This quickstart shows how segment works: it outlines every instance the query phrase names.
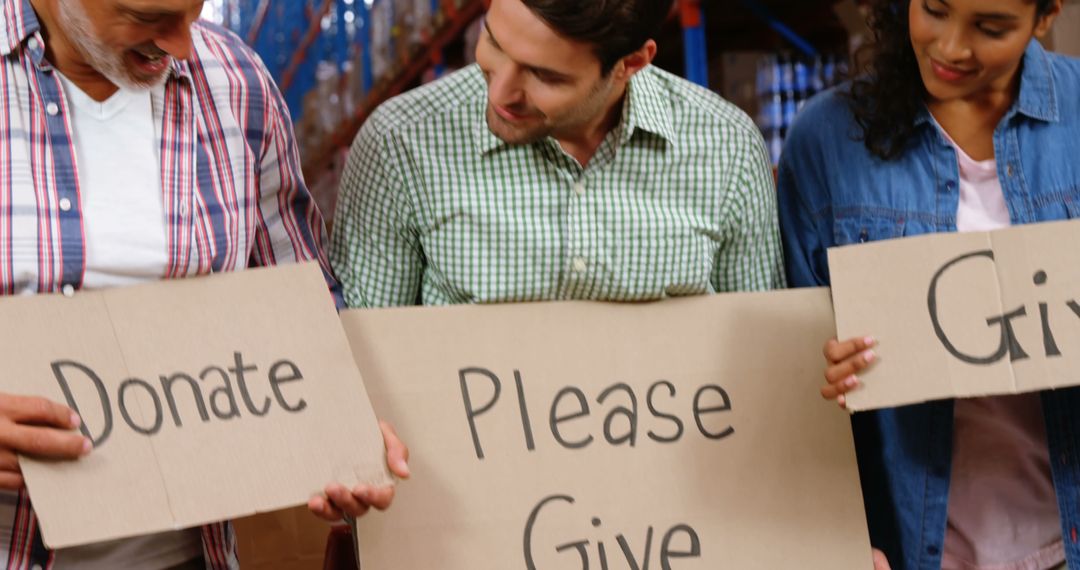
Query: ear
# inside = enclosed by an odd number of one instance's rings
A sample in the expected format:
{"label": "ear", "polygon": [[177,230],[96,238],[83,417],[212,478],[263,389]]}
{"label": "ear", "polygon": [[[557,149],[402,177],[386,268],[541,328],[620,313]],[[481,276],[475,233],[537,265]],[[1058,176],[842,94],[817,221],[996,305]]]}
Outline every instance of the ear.
{"label": "ear", "polygon": [[624,57],[616,66],[616,72],[619,80],[623,81],[627,81],[643,69],[651,64],[656,57],[657,49],[657,45],[655,41],[650,39],[636,51]]}
{"label": "ear", "polygon": [[1052,0],[1051,6],[1046,13],[1039,17],[1035,27],[1034,34],[1037,38],[1044,38],[1051,30],[1054,22],[1061,13],[1063,8],[1063,0]]}

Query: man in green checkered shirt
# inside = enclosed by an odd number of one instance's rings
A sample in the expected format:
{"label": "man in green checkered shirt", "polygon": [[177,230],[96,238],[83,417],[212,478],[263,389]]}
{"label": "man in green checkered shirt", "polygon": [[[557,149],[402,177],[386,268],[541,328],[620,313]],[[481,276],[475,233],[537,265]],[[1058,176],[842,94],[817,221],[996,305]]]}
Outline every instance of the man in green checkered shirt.
{"label": "man in green checkered shirt", "polygon": [[744,113],[714,94],[651,66],[657,47],[652,38],[671,10],[672,0],[492,0],[477,51],[478,64],[385,103],[368,120],[354,143],[344,176],[330,255],[351,307],[570,300],[641,301],[717,292],[765,290],[784,286],[771,167],[759,131]]}

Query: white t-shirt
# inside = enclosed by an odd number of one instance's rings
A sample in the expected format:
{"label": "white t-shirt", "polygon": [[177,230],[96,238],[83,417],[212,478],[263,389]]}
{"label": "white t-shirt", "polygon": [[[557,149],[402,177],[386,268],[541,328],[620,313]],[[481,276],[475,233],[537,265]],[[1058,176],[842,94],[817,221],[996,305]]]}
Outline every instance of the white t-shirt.
{"label": "white t-shirt", "polygon": [[[1018,395],[959,399],[955,402],[952,469],[942,570],[1041,570],[1058,567],[1065,559],[1056,494],[1052,480],[1043,411],[1039,393]],[[988,231],[1010,227],[1010,216],[998,175],[996,160],[975,161],[950,139],[957,152],[959,167],[959,202],[956,225],[959,232]]]}
{"label": "white t-shirt", "polygon": [[135,92],[122,89],[104,102],[95,101],[64,77],[64,89],[69,105],[84,223],[86,258],[86,268],[83,289],[92,289],[128,285],[162,278],[168,262],[159,152],[150,91]]}
{"label": "white t-shirt", "polygon": [[[162,279],[168,259],[158,143],[150,91],[129,91],[122,89],[104,102],[96,102],[61,74],[72,129],[81,198],[83,214],[87,263],[83,288],[89,289],[121,286]],[[169,568],[203,556],[200,529],[188,529],[62,550],[56,553],[55,568],[154,570]]]}

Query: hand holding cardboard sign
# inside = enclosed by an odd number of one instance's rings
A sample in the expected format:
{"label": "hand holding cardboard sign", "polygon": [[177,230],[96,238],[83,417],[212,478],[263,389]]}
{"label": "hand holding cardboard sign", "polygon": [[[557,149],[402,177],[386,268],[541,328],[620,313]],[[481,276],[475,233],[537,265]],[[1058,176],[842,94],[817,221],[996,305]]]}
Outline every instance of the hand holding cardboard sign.
{"label": "hand holding cardboard sign", "polygon": [[90,452],[92,445],[89,439],[75,432],[81,422],[77,414],[68,407],[44,398],[19,396],[0,393],[0,489],[17,490],[23,487],[24,483],[17,455],[22,454],[51,459],[75,459]]}
{"label": "hand holding cardboard sign", "polygon": [[[332,483],[325,488],[325,496],[313,497],[308,504],[309,509],[318,517],[331,522],[339,521],[346,516],[356,518],[364,515],[372,507],[381,511],[390,507],[395,494],[395,486],[375,488],[365,485],[359,485],[350,490],[337,483]],[[411,475],[408,465],[409,451],[397,435],[395,430],[388,422],[380,421],[379,425],[383,436],[386,453],[387,464],[394,475],[401,478],[407,478]]]}
{"label": "hand holding cardboard sign", "polygon": [[846,408],[846,399],[845,394],[859,386],[859,382],[857,374],[866,369],[875,359],[876,355],[871,349],[876,345],[876,341],[871,337],[863,337],[849,339],[841,342],[834,338],[826,342],[824,349],[824,354],[828,363],[825,373],[826,385],[821,389],[821,393],[824,398],[830,400],[835,399],[841,408]]}

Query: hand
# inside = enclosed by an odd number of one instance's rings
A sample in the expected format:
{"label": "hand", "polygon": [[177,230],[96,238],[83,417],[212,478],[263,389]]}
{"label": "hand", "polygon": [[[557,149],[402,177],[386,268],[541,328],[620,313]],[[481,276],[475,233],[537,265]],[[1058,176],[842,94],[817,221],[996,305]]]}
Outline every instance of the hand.
{"label": "hand", "polygon": [[19,464],[18,454],[51,459],[75,459],[89,453],[93,446],[90,439],[74,431],[82,422],[76,413],[68,407],[43,398],[19,396],[0,393],[0,489],[15,491],[20,489],[25,485]]}
{"label": "hand", "polygon": [[822,387],[821,394],[825,399],[837,401],[841,408],[846,408],[846,394],[859,386],[859,380],[857,375],[873,363],[877,358],[876,354],[872,349],[878,343],[871,337],[849,339],[840,343],[837,339],[831,339],[825,344],[824,353],[827,363],[825,373],[826,385]]}
{"label": "hand", "polygon": [[[381,511],[387,509],[392,502],[395,494],[395,486],[376,488],[365,485],[358,485],[350,490],[339,484],[333,483],[324,488],[325,495],[314,497],[308,502],[308,508],[318,517],[331,522],[336,522],[347,516],[355,518],[363,516],[372,507]],[[395,476],[406,479],[410,476],[408,464],[409,452],[406,446],[401,442],[392,426],[383,420],[378,423],[383,436],[388,467]]]}
{"label": "hand", "polygon": [[882,551],[877,549],[873,549],[873,554],[874,570],[891,570],[890,565],[886,557]]}

